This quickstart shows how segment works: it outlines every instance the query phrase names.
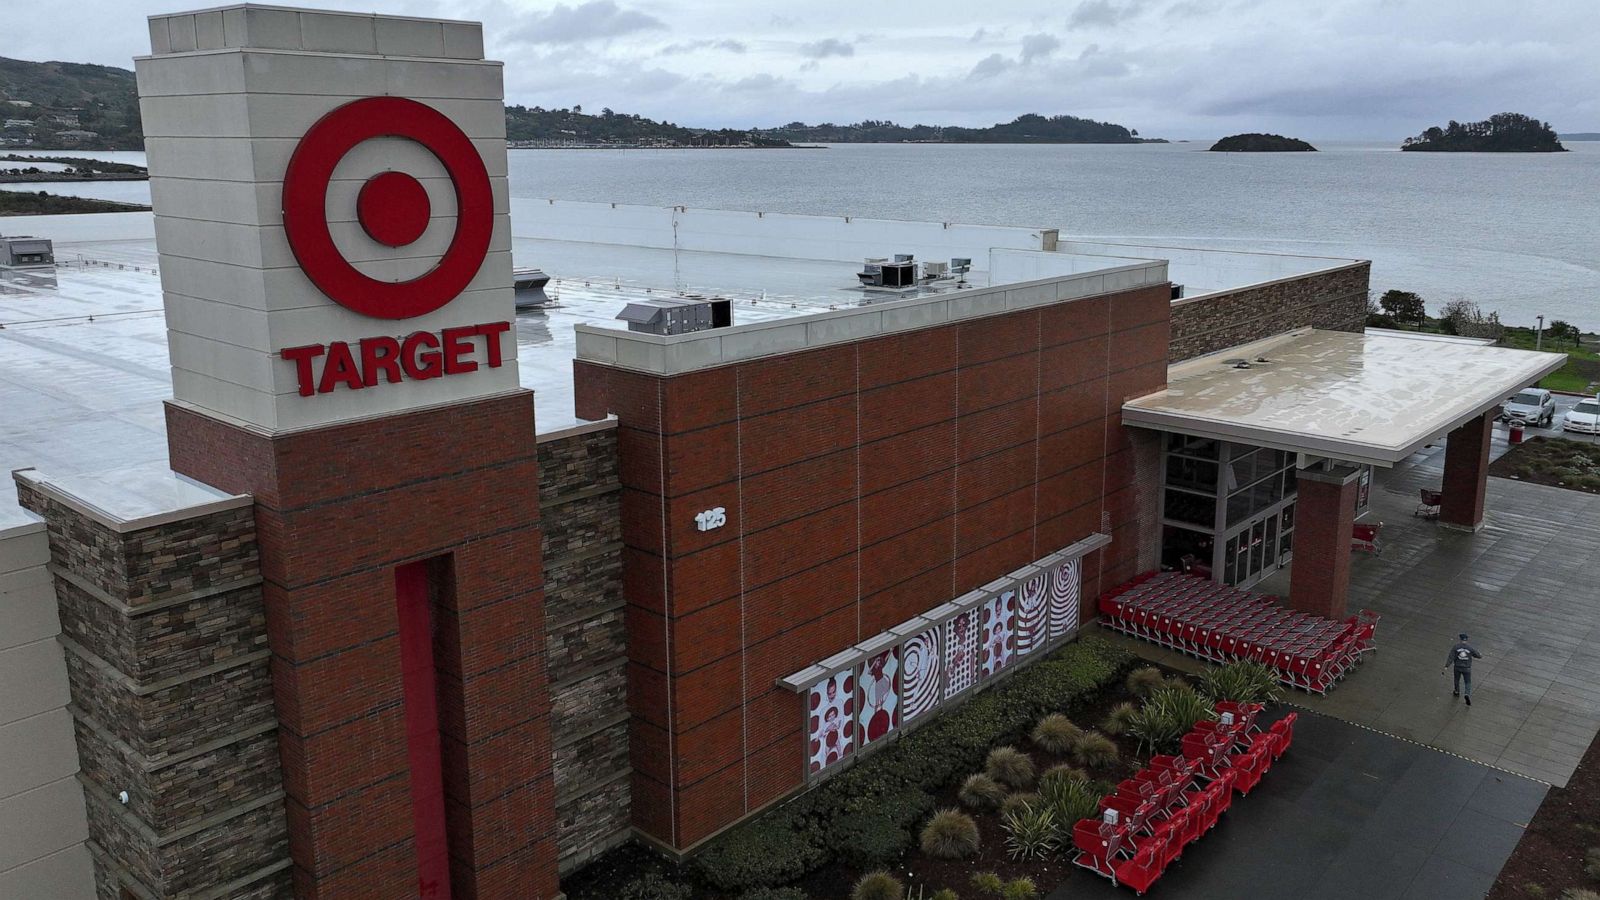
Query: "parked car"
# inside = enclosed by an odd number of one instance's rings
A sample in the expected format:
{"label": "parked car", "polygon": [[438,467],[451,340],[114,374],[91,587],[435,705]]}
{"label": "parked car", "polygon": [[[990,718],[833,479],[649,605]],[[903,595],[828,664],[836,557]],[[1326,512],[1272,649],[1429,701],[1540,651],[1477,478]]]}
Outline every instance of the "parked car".
{"label": "parked car", "polygon": [[1586,399],[1581,401],[1565,414],[1562,423],[1562,430],[1568,432],[1590,434],[1600,434],[1600,400],[1594,399]]}
{"label": "parked car", "polygon": [[1542,388],[1527,388],[1518,393],[1501,406],[1501,418],[1507,422],[1519,421],[1541,427],[1549,426],[1555,418],[1555,401],[1550,391]]}

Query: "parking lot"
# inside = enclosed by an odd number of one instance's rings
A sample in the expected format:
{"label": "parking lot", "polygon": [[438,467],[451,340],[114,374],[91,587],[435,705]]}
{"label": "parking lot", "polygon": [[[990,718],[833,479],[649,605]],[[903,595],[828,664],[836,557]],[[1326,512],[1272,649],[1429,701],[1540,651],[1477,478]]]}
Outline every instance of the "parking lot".
{"label": "parking lot", "polygon": [[[1586,398],[1573,395],[1553,394],[1556,410],[1551,427],[1546,428],[1530,427],[1525,428],[1525,437],[1539,436],[1556,437],[1566,437],[1579,440],[1600,440],[1597,436],[1582,434],[1566,434],[1561,429],[1561,422],[1566,412],[1572,409],[1575,404]],[[1496,427],[1496,438],[1506,436],[1503,427]]]}

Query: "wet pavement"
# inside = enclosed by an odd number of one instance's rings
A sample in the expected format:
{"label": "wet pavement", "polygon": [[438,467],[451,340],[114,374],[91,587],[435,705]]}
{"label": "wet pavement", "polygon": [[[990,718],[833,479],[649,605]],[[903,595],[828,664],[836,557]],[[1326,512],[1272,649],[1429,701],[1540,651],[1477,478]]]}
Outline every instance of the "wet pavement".
{"label": "wet pavement", "polygon": [[[1325,716],[1301,712],[1292,745],[1249,796],[1237,797],[1216,828],[1189,846],[1152,889],[1152,894],[1179,898],[1333,900],[1461,900],[1485,895],[1548,790],[1547,785]],[[1047,900],[1132,896],[1132,892],[1084,870],[1076,870]]]}
{"label": "wet pavement", "polygon": [[[1442,443],[1391,470],[1378,470],[1371,510],[1363,520],[1384,522],[1382,555],[1354,554],[1349,609],[1370,608],[1382,614],[1375,653],[1325,697],[1292,691],[1291,703],[1563,787],[1600,727],[1600,496],[1490,477],[1484,529],[1464,535],[1415,516],[1419,487],[1439,487],[1444,457]],[[1464,630],[1485,657],[1474,664],[1474,705],[1470,708],[1451,696],[1451,678],[1440,671],[1456,635]],[[1193,671],[1202,664],[1145,642],[1113,636],[1148,658]],[[1287,594],[1290,573],[1278,572],[1254,588],[1267,594]],[[1496,426],[1494,454],[1505,451],[1505,428]]]}

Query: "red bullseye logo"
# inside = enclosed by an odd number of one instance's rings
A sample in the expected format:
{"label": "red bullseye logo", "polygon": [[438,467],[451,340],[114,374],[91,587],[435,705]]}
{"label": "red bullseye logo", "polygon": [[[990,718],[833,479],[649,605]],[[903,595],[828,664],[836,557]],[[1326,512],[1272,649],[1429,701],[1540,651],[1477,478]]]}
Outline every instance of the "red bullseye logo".
{"label": "red bullseye logo", "polygon": [[[304,273],[326,296],[350,310],[375,318],[402,319],[422,315],[445,306],[468,286],[486,257],[493,227],[493,201],[489,178],[479,153],[461,129],[441,113],[421,103],[398,97],[374,97],[353,101],[327,114],[308,131],[293,153],[285,175],[283,194],[284,225],[290,247]],[[356,269],[335,246],[327,218],[327,196],[334,170],[347,153],[367,139],[389,136],[402,137],[420,144],[439,160],[453,184],[457,209],[454,234],[444,254],[430,271],[407,282],[386,282],[368,276]],[[409,174],[389,170],[370,177],[361,187],[356,202],[357,219],[369,238],[387,247],[404,247],[418,240],[428,227],[432,208],[422,183]]]}

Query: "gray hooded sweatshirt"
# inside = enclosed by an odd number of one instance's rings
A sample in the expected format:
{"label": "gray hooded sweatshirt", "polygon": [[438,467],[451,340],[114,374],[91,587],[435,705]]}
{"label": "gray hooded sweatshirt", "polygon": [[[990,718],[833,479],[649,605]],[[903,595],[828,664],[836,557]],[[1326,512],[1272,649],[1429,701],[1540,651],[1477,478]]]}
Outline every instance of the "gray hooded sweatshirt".
{"label": "gray hooded sweatshirt", "polygon": [[1447,665],[1453,665],[1455,670],[1471,672],[1472,667],[1472,660],[1476,658],[1482,658],[1481,654],[1471,645],[1465,641],[1459,641],[1450,649],[1447,659]]}

